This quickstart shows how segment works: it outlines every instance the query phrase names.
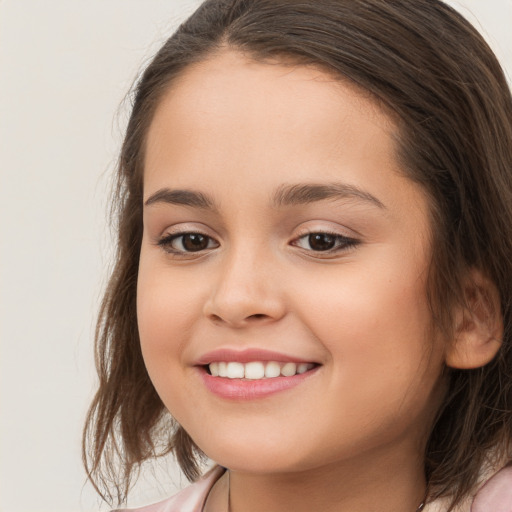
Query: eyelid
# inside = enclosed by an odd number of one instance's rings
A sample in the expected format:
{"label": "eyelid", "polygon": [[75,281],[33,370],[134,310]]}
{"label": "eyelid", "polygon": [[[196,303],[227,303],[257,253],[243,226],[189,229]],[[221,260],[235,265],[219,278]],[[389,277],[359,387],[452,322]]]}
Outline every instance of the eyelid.
{"label": "eyelid", "polygon": [[215,239],[217,238],[217,234],[213,233],[211,229],[207,226],[201,223],[187,222],[183,222],[168,226],[164,229],[162,229],[161,234],[156,236],[156,242],[170,236],[191,233],[195,233],[210,237],[210,238]]}
{"label": "eyelid", "polygon": [[314,221],[301,224],[295,231],[298,233],[294,235],[294,239],[296,239],[307,235],[319,233],[324,233],[329,235],[342,237],[346,239],[357,240],[361,240],[362,235],[353,229],[349,229],[343,226],[329,222]]}

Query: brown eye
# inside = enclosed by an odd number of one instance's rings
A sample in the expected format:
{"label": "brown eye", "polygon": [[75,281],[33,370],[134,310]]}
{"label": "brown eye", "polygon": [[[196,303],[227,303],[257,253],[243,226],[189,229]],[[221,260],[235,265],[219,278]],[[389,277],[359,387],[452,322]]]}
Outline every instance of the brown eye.
{"label": "brown eye", "polygon": [[188,233],[172,234],[165,237],[157,243],[168,252],[178,254],[199,252],[220,246],[215,240],[208,236],[201,233],[189,232]]}
{"label": "brown eye", "polygon": [[326,232],[313,232],[302,236],[291,243],[293,245],[310,252],[325,253],[332,255],[348,250],[359,244],[358,240],[338,234]]}
{"label": "brown eye", "polygon": [[181,244],[183,245],[184,250],[192,252],[203,250],[208,248],[209,239],[208,237],[198,233],[190,233],[181,236],[182,240]]}
{"label": "brown eye", "polygon": [[313,233],[308,236],[308,241],[310,248],[314,251],[327,251],[332,249],[336,246],[337,237],[327,233]]}

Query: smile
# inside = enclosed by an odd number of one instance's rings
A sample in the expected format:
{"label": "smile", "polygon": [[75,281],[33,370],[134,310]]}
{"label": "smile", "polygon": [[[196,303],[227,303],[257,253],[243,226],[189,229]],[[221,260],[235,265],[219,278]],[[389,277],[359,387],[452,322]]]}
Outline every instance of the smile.
{"label": "smile", "polygon": [[217,396],[223,399],[239,401],[248,401],[266,398],[301,385],[317,374],[322,365],[316,362],[308,361],[296,356],[258,349],[235,350],[227,349],[219,349],[204,355],[194,364],[207,390]]}
{"label": "smile", "polygon": [[253,361],[245,363],[230,361],[232,362],[212,362],[207,366],[207,370],[212,377],[224,377],[230,379],[238,379],[253,380],[268,379],[280,377],[291,377],[295,375],[302,374],[314,368],[315,363],[305,363],[285,362],[269,361],[265,362],[257,361]]}

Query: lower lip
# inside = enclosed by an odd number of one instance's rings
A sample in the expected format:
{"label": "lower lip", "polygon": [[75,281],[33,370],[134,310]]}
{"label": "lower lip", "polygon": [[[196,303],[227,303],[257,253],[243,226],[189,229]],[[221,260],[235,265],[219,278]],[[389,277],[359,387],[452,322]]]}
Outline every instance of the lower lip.
{"label": "lower lip", "polygon": [[283,376],[279,377],[253,380],[231,379],[222,377],[214,377],[208,373],[203,367],[199,368],[204,383],[207,389],[214,394],[224,399],[239,400],[253,400],[270,396],[295,387],[302,383],[315,374],[319,367],[318,366],[306,372],[288,377]]}

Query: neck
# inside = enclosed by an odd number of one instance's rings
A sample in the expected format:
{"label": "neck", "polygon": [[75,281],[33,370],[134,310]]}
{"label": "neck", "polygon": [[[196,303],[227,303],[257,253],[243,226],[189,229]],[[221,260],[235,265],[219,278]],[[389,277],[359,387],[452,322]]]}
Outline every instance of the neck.
{"label": "neck", "polygon": [[415,512],[423,499],[425,492],[425,482],[422,463],[419,459],[406,461],[400,456],[390,457],[388,452],[380,457],[374,453],[366,457],[358,457],[357,461],[349,461],[322,466],[303,471],[286,473],[256,474],[230,470],[229,478],[230,512],[280,512],[292,510],[296,512],[309,512],[313,510],[321,510],[325,512],[337,512],[341,511],[360,512],[376,511],[381,512]]}

